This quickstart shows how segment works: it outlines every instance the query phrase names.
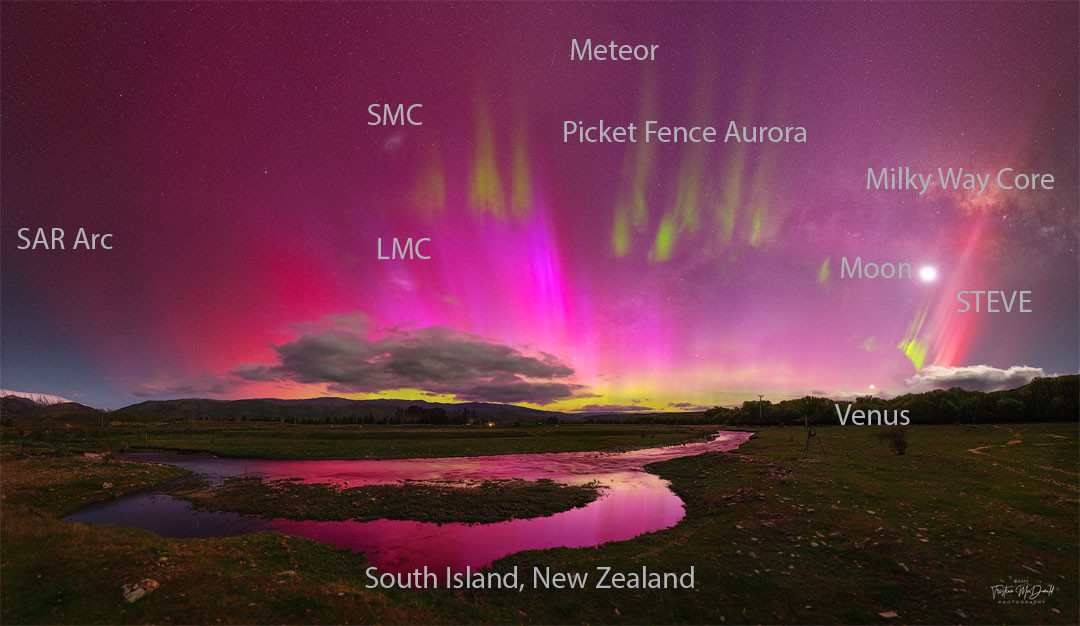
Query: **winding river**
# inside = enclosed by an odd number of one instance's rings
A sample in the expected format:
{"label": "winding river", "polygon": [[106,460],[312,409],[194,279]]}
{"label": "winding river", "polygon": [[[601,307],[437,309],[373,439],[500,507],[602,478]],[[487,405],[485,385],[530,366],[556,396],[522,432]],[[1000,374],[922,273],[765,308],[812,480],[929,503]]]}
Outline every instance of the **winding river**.
{"label": "winding river", "polygon": [[270,479],[298,478],[306,482],[354,486],[393,483],[404,480],[438,481],[545,478],[568,484],[598,483],[602,488],[600,497],[587,505],[549,516],[485,524],[446,523],[442,524],[383,519],[372,521],[299,521],[195,510],[189,502],[171,497],[158,487],[89,506],[65,518],[72,521],[136,526],[171,538],[226,536],[263,531],[276,531],[310,538],[366,554],[370,562],[384,572],[412,571],[425,565],[438,571],[449,566],[452,571],[477,570],[504,556],[520,551],[558,547],[589,547],[612,541],[623,540],[676,525],[685,514],[682,500],[671,490],[668,482],[642,469],[646,464],[710,452],[733,450],[751,437],[751,433],[721,431],[709,441],[612,453],[584,452],[389,460],[278,461],[224,458],[168,453],[136,453],[124,455],[124,459],[166,464],[187,469],[213,482],[236,476],[258,476]]}

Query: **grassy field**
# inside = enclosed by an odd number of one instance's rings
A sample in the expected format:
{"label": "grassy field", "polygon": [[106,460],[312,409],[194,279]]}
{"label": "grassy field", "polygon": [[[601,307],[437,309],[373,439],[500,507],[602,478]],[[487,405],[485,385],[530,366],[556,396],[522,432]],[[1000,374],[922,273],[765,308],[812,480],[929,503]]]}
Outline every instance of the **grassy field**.
{"label": "grassy field", "polygon": [[21,458],[13,453],[13,448],[5,445],[0,460],[3,508],[31,509],[36,513],[59,517],[69,514],[90,503],[116,497],[156,484],[163,483],[187,474],[185,470],[159,465],[71,456],[63,453]]}
{"label": "grassy field", "polygon": [[438,523],[486,523],[546,516],[585,505],[596,499],[599,493],[595,486],[561,484],[545,479],[534,481],[516,480],[490,480],[468,485],[457,483],[411,483],[340,488],[331,484],[303,483],[290,480],[266,481],[257,477],[228,478],[221,487],[211,488],[199,481],[187,481],[169,490],[170,494],[192,502],[204,510],[229,511],[266,517],[299,520],[345,520],[368,521],[379,519],[407,520]]}
{"label": "grassy field", "polygon": [[97,427],[91,420],[73,423],[58,421],[46,427],[17,426],[4,428],[4,443],[26,451],[60,449],[80,452],[108,450],[151,450],[214,454],[226,457],[290,460],[411,458],[626,449],[678,444],[715,432],[717,427],[633,425],[502,426],[491,428],[476,426],[339,426],[236,422],[188,422],[122,423],[106,428]]}
{"label": "grassy field", "polygon": [[[683,571],[695,566],[696,590],[427,591],[365,590],[364,558],[304,539],[265,534],[224,539],[170,540],[140,530],[67,523],[55,517],[89,500],[112,496],[100,490],[105,474],[88,474],[87,465],[52,466],[56,458],[3,461],[2,622],[7,623],[255,623],[486,622],[509,623],[1078,623],[1078,425],[1072,424],[1015,426],[936,426],[911,428],[909,453],[900,457],[876,440],[874,428],[819,428],[826,451],[800,459],[805,441],[802,429],[766,429],[735,453],[704,455],[665,462],[648,468],[669,480],[686,503],[687,517],[673,528],[589,549],[561,549],[520,553],[498,561],[493,569],[548,567],[562,571],[592,572],[601,565],[623,570]],[[989,587],[1016,579],[1057,588],[1044,604],[998,604]],[[129,489],[170,477],[135,463],[100,470]],[[162,586],[134,605],[123,602],[120,585],[152,577]],[[31,483],[54,486],[50,495],[31,495]]]}
{"label": "grassy field", "polygon": [[[737,454],[713,454],[675,460],[648,468],[668,479],[687,504],[687,516],[677,527],[593,550],[554,550],[514,555],[497,563],[495,568],[544,566],[584,572],[600,564],[620,569],[697,567],[701,590],[685,592],[562,592],[559,602],[545,602],[545,592],[527,591],[522,598],[485,594],[484,600],[508,611],[501,614],[508,620],[515,608],[530,605],[528,622],[664,621],[718,623],[1078,623],[1078,427],[1074,424],[964,427],[936,426],[911,429],[909,453],[899,457],[873,438],[874,429],[832,427],[819,429],[827,454],[801,459],[806,437],[800,429],[763,430]],[[990,586],[1015,579],[1059,587],[1044,605],[1009,605],[993,602]]]}

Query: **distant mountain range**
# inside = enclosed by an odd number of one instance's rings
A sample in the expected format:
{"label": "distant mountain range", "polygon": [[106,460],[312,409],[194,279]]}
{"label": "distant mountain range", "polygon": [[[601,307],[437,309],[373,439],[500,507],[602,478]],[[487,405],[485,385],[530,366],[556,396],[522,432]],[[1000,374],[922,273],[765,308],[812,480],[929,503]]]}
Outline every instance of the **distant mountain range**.
{"label": "distant mountain range", "polygon": [[[100,413],[101,410],[78,403],[53,396],[49,396],[34,394],[19,395],[3,389],[4,396],[0,400],[0,415],[6,416],[21,415],[51,416],[81,413]],[[38,401],[43,398],[56,399],[59,402]]]}
{"label": "distant mountain range", "polygon": [[[281,399],[269,398],[230,400],[196,398],[144,401],[109,412],[116,419],[145,419],[149,421],[176,419],[322,421],[385,421],[414,406],[427,411],[443,409],[450,418],[465,415],[474,420],[503,422],[550,418],[574,419],[589,416],[584,414],[540,410],[508,404],[476,402],[458,403],[442,403],[417,400],[384,399],[358,400],[336,397],[319,397],[306,399]],[[103,410],[54,396],[5,391],[0,403],[0,414],[8,416],[52,416],[80,413],[99,413]]]}
{"label": "distant mountain range", "polygon": [[322,397],[307,399],[248,399],[228,401],[198,398],[142,402],[116,410],[114,414],[130,414],[162,419],[176,418],[222,420],[246,419],[251,420],[281,419],[308,420],[383,420],[415,405],[423,409],[444,409],[449,416],[459,415],[466,410],[469,416],[484,420],[501,421],[546,418],[552,416],[569,417],[562,413],[503,404],[474,402],[466,403],[440,403],[417,400],[378,399],[372,400],[353,400],[337,397]]}
{"label": "distant mountain range", "polygon": [[61,397],[52,395],[18,391],[5,389],[0,389],[0,397],[4,397],[13,396],[26,399],[36,404],[41,406],[72,402],[74,401]]}
{"label": "distant mountain range", "polygon": [[[392,399],[353,400],[339,397],[319,397],[306,399],[257,399],[223,400],[196,398],[145,401],[110,412],[110,420],[145,422],[181,419],[214,420],[279,421],[299,423],[430,423],[438,424],[493,421],[502,423],[518,421],[528,422],[555,417],[561,419],[604,419],[620,421],[653,420],[691,423],[696,419],[716,421],[733,413],[746,412],[746,424],[762,410],[758,403],[751,401],[741,408],[669,413],[646,410],[632,414],[616,414],[602,412],[568,413],[503,404],[478,402],[450,403]],[[931,415],[945,415],[954,404],[977,404],[1009,398],[1017,405],[1038,404],[1040,408],[1034,413],[1041,419],[1076,419],[1076,375],[1037,379],[1017,389],[988,393],[953,390],[907,394],[888,401],[870,397],[861,399],[862,403],[924,403],[919,412],[926,420]],[[31,419],[83,414],[101,414],[102,410],[55,396],[1,390],[0,415]],[[790,409],[789,422],[802,413],[801,400],[767,403],[771,412]],[[1010,403],[988,412],[1015,420],[1022,416],[1009,413]],[[1047,404],[1059,396],[1054,407]],[[942,403],[945,395],[952,404]]]}

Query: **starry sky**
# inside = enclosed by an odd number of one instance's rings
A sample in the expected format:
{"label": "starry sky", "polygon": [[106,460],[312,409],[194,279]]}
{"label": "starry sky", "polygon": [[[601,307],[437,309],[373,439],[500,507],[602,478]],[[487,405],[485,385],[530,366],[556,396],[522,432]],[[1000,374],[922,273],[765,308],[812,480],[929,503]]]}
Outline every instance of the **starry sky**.
{"label": "starry sky", "polygon": [[[562,410],[672,410],[805,395],[895,394],[958,385],[979,390],[1021,385],[1033,376],[1077,373],[1080,336],[1078,237],[1078,4],[1077,3],[668,4],[6,3],[0,16],[0,218],[2,225],[0,372],[3,388],[54,394],[110,409],[151,398],[346,397],[508,402]],[[805,126],[806,143],[624,144],[563,143],[563,121],[713,126]],[[1051,191],[866,190],[868,167],[1053,173]],[[18,250],[23,227],[113,233],[113,250]],[[578,62],[569,59],[571,38],[659,45],[654,62]],[[1031,313],[956,313],[959,290],[1031,290]],[[843,257],[912,264],[914,279],[841,279]],[[369,126],[372,103],[421,103],[420,126]],[[379,260],[392,238],[427,237],[430,260]],[[923,266],[938,271],[933,282],[917,278]]]}

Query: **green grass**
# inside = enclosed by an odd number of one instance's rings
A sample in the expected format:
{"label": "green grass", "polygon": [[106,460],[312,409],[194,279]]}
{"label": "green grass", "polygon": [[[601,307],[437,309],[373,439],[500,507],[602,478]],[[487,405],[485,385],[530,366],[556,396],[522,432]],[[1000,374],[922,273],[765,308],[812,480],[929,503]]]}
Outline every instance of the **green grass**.
{"label": "green grass", "polygon": [[22,458],[12,455],[10,447],[4,446],[5,452],[0,463],[4,507],[16,506],[29,508],[41,513],[58,517],[69,514],[90,503],[115,497],[186,475],[187,471],[178,468],[114,460],[96,459],[66,455]]}
{"label": "green grass", "polygon": [[169,494],[194,502],[197,507],[208,510],[229,511],[266,517],[324,521],[393,519],[440,523],[486,523],[546,516],[585,505],[597,498],[599,489],[591,485],[578,486],[561,484],[545,479],[536,481],[514,480],[490,480],[468,485],[460,483],[406,483],[341,488],[330,484],[302,483],[289,480],[267,481],[257,477],[229,478],[219,488],[210,488],[204,483],[191,481],[170,489]]}
{"label": "green grass", "polygon": [[[415,623],[432,619],[430,610],[424,609],[400,593],[394,597],[361,589],[358,585],[367,564],[364,558],[313,541],[268,533],[222,539],[168,540],[137,529],[72,524],[41,515],[7,510],[3,511],[4,573],[0,594],[2,622],[6,624],[187,623]],[[148,578],[161,583],[158,589],[131,606],[122,599],[121,586]]]}
{"label": "green grass", "polygon": [[156,450],[212,454],[225,457],[293,460],[414,458],[627,449],[678,444],[715,432],[717,427],[653,425],[621,425],[501,426],[492,428],[475,426],[342,426],[231,422],[160,422],[148,424],[126,424],[103,428],[76,423],[69,428],[62,424],[32,429],[24,426],[4,428],[4,443],[29,450],[56,449],[81,452],[111,450]]}
{"label": "green grass", "polygon": [[[626,570],[683,571],[694,565],[698,583],[695,590],[427,591],[375,591],[365,589],[365,558],[308,540],[268,534],[223,539],[171,540],[133,529],[72,524],[55,519],[68,500],[83,502],[106,495],[81,493],[74,483],[84,479],[75,465],[53,475],[55,507],[50,513],[8,494],[16,475],[50,459],[33,459],[21,466],[3,462],[2,584],[0,588],[0,617],[4,623],[283,623],[957,623],[1078,624],[1077,568],[1080,433],[1076,424],[912,427],[907,455],[897,456],[874,438],[874,428],[831,427],[819,428],[827,454],[801,459],[805,438],[802,429],[766,429],[735,453],[700,455],[648,467],[669,481],[686,504],[686,518],[673,528],[594,548],[524,552],[496,561],[498,572],[517,565],[528,581],[533,566],[592,573],[600,565]],[[1059,587],[1044,605],[1007,605],[991,600],[990,586],[1015,578]],[[161,588],[131,606],[122,601],[119,586],[148,577],[161,581]],[[146,468],[127,463],[130,472]],[[879,616],[895,610],[897,619]]]}
{"label": "green grass", "polygon": [[[555,603],[547,592],[528,590],[517,597],[485,592],[483,600],[504,609],[507,620],[515,607],[529,606],[529,622],[866,623],[1077,623],[1078,445],[1077,425],[913,427],[908,455],[897,456],[873,438],[874,428],[819,428],[827,454],[801,459],[806,437],[801,429],[766,429],[735,454],[711,454],[680,459],[648,467],[670,481],[687,505],[687,517],[674,528],[589,550],[553,550],[513,555],[494,564],[496,570],[550,566],[565,571],[589,571],[599,564],[625,570],[697,567],[699,591],[563,591]],[[991,600],[990,586],[1015,579],[1059,587],[1044,605],[1002,605]],[[879,616],[891,610],[899,614],[896,620]],[[980,456],[967,449],[987,445]]]}

